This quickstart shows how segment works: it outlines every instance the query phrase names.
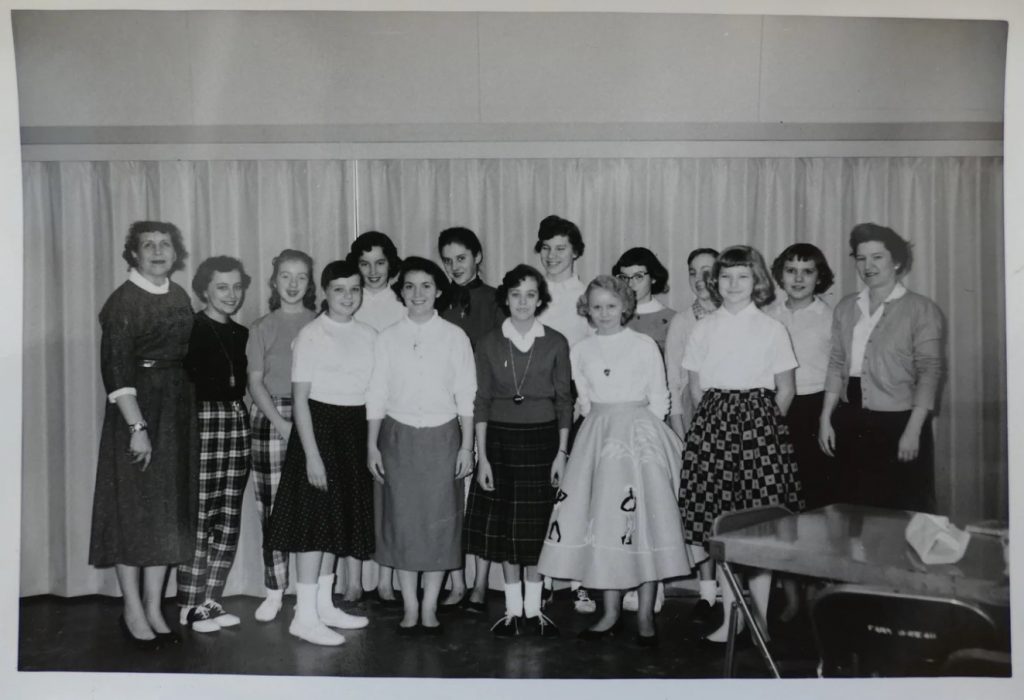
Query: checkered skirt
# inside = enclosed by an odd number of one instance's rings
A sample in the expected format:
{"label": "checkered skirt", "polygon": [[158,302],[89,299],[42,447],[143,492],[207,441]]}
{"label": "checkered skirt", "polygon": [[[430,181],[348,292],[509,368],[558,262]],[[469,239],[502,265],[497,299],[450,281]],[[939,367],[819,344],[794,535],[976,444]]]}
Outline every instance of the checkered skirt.
{"label": "checkered skirt", "polygon": [[703,396],[686,439],[679,499],[687,543],[705,546],[715,518],[722,513],[764,505],[783,505],[795,512],[803,508],[799,476],[788,429],[774,401],[774,392],[765,389],[733,390],[710,389]]}
{"label": "checkered skirt", "polygon": [[490,561],[529,565],[537,564],[554,501],[555,490],[550,483],[551,465],[558,453],[559,440],[557,420],[538,424],[522,424],[487,422],[486,452],[493,471],[494,491],[483,491],[474,478],[470,490],[463,535],[465,551]]}

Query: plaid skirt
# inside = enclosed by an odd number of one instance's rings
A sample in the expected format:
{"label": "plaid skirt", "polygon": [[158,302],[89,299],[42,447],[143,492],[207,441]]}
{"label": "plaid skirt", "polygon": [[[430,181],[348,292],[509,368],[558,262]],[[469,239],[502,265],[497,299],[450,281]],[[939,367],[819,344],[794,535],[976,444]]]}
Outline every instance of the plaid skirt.
{"label": "plaid skirt", "polygon": [[774,402],[774,392],[761,388],[746,390],[708,390],[700,402],[686,439],[679,499],[687,543],[706,546],[715,518],[722,513],[765,505],[782,505],[794,511],[802,509],[799,477],[787,426]]}
{"label": "plaid skirt", "polygon": [[470,490],[463,534],[465,551],[491,561],[535,566],[539,558],[552,508],[555,490],[550,483],[551,465],[558,453],[559,440],[557,420],[538,424],[487,422],[486,451],[493,473],[494,491],[485,492],[473,478]]}

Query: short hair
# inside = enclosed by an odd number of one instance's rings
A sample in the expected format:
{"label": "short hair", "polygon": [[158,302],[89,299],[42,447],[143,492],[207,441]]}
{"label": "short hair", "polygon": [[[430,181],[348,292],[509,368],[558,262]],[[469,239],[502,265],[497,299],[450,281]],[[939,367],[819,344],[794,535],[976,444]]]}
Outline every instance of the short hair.
{"label": "short hair", "polygon": [[687,265],[690,266],[695,258],[701,255],[709,255],[716,259],[719,257],[719,252],[713,248],[701,247],[703,248],[698,248],[691,251],[687,258]]}
{"label": "short hair", "polygon": [[670,289],[668,285],[669,272],[652,251],[644,247],[634,247],[623,253],[612,268],[612,274],[617,276],[623,267],[644,266],[651,279],[651,294],[660,294],[667,293]]}
{"label": "short hair", "polygon": [[276,278],[280,271],[280,267],[284,262],[295,261],[304,263],[307,267],[310,280],[303,297],[302,302],[304,307],[310,310],[315,310],[316,290],[313,280],[314,264],[313,258],[305,252],[293,249],[283,249],[272,261],[272,273],[268,281],[271,292],[269,299],[269,307],[271,311],[281,308],[281,297],[276,286]]}
{"label": "short hair", "polygon": [[569,241],[574,253],[578,257],[583,255],[585,247],[580,231],[576,224],[568,220],[555,215],[549,215],[540,222],[537,238],[534,248],[535,253],[540,253],[543,243],[558,235],[566,236]]}
{"label": "short hair", "polygon": [[849,241],[851,252],[851,257],[856,257],[858,246],[863,243],[875,241],[882,243],[892,256],[898,275],[902,276],[910,271],[913,261],[912,244],[904,239],[891,228],[872,223],[862,223],[855,225],[851,232]]}
{"label": "short hair", "polygon": [[482,255],[482,246],[476,234],[470,229],[463,227],[453,227],[444,230],[439,234],[438,241],[438,253],[441,254],[442,249],[449,244],[456,243],[461,245],[470,251],[474,256],[478,255]]}
{"label": "short hair", "polygon": [[602,289],[615,295],[621,300],[623,307],[621,322],[623,326],[634,316],[636,305],[636,297],[629,284],[613,276],[605,274],[600,274],[589,283],[585,291],[577,300],[577,313],[587,319],[593,327],[593,322],[589,313],[589,295],[593,289]]}
{"label": "short hair", "polygon": [[401,291],[407,275],[413,272],[423,272],[432,276],[436,287],[442,294],[434,302],[434,308],[444,308],[447,304],[450,287],[447,277],[441,268],[434,262],[428,259],[417,256],[410,256],[402,261],[396,281],[391,287],[399,301],[403,302]]}
{"label": "short hair", "polygon": [[729,247],[722,251],[713,266],[708,288],[712,299],[721,306],[723,300],[718,288],[718,281],[721,271],[728,268],[742,266],[748,267],[752,272],[754,279],[754,285],[751,297],[758,308],[771,304],[775,299],[774,285],[762,255],[754,247],[743,245]]}
{"label": "short hair", "polygon": [[[359,283],[360,289],[362,289],[363,282],[358,266],[355,262],[346,259],[336,260],[325,266],[321,274],[320,283],[321,289],[326,291],[332,281],[355,276]],[[321,302],[320,313],[326,313],[328,309],[328,303],[325,297]]]}
{"label": "short hair", "polygon": [[783,275],[786,262],[795,261],[810,261],[814,263],[817,274],[817,278],[813,294],[822,294],[830,288],[834,281],[834,273],[830,267],[823,253],[817,246],[807,243],[796,243],[789,246],[773,261],[771,270],[773,278],[779,286],[783,288]]}
{"label": "short hair", "polygon": [[387,260],[389,265],[389,274],[393,276],[399,268],[402,262],[395,245],[387,235],[378,231],[368,231],[361,234],[352,242],[347,259],[358,265],[359,256],[365,253],[369,253],[374,247],[380,247]]}
{"label": "short hair", "polygon": [[184,268],[184,262],[188,255],[181,232],[177,226],[169,222],[144,220],[132,222],[126,236],[122,256],[131,268],[136,268],[138,263],[136,256],[138,251],[141,235],[145,233],[161,233],[169,235],[175,252],[176,259],[170,270],[170,274]]}
{"label": "short hair", "polygon": [[545,277],[535,268],[526,264],[520,264],[505,273],[501,283],[495,292],[495,300],[504,311],[506,315],[511,315],[508,300],[508,294],[510,290],[518,286],[527,279],[532,279],[536,281],[538,292],[539,302],[536,311],[537,316],[541,313],[550,305],[552,298]]}
{"label": "short hair", "polygon": [[200,263],[193,277],[191,285],[194,292],[201,301],[208,302],[206,292],[216,272],[225,273],[236,271],[240,273],[243,290],[247,290],[251,283],[251,278],[245,271],[242,262],[236,258],[228,256],[221,255],[207,258]]}

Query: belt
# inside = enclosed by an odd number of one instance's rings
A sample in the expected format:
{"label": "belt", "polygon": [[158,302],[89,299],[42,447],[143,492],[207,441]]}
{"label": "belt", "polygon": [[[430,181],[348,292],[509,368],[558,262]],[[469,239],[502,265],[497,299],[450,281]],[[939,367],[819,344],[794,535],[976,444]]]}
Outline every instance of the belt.
{"label": "belt", "polygon": [[166,359],[137,358],[136,362],[136,366],[140,368],[151,369],[157,369],[178,368],[182,367],[182,360]]}

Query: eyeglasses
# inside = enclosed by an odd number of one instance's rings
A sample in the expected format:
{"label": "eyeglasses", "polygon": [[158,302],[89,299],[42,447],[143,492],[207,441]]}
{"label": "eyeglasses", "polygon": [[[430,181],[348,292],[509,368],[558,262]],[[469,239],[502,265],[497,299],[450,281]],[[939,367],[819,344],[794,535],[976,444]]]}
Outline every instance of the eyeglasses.
{"label": "eyeglasses", "polygon": [[630,282],[640,282],[650,275],[648,272],[639,272],[630,276],[623,274],[618,274],[617,277],[619,280],[627,283]]}

